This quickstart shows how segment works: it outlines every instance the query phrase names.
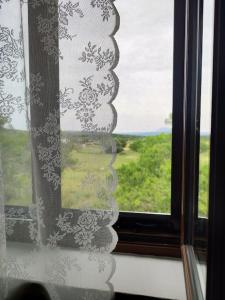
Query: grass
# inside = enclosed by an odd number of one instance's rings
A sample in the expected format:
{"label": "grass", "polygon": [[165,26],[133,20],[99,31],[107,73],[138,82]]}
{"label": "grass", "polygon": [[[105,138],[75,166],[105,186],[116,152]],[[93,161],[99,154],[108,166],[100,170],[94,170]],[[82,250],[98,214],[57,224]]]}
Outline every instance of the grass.
{"label": "grass", "polygon": [[[90,207],[107,208],[106,201],[110,196],[108,193],[108,187],[111,183],[112,178],[110,174],[109,166],[113,155],[103,152],[97,143],[76,144],[74,141],[69,146],[62,143],[62,153],[64,153],[61,176],[61,186],[62,206],[66,208],[79,208]],[[6,187],[6,191],[5,195],[7,204],[28,206],[32,201],[31,164],[31,159],[28,142],[28,136],[26,132],[6,129],[0,131],[0,149],[2,153],[2,165],[5,176],[4,186]],[[199,209],[199,213],[202,217],[207,215],[208,198],[209,152],[209,137],[201,137],[201,144],[199,184],[200,188],[199,195],[200,200]],[[125,137],[127,142],[122,152],[118,153],[113,164],[113,169],[118,170],[124,165],[128,165],[132,162],[138,162],[140,154],[130,148],[130,144],[137,138],[133,137]],[[162,192],[158,184],[156,194]],[[153,210],[156,208],[158,199],[154,199],[155,202]],[[141,201],[153,201],[150,199],[144,199]],[[160,198],[161,194],[156,197]]]}
{"label": "grass", "polygon": [[208,198],[209,178],[209,165],[210,161],[209,142],[209,138],[207,137],[201,137],[200,152],[199,171],[200,169],[199,176],[199,216],[204,217],[208,216]]}
{"label": "grass", "polygon": [[[62,176],[61,188],[62,194],[62,206],[66,208],[77,208],[92,207],[94,202],[95,207],[104,207],[104,199],[96,196],[97,195],[93,196],[97,190],[103,194],[106,192],[106,178],[110,175],[108,167],[112,159],[111,155],[103,153],[101,151],[97,145],[90,145],[79,150],[72,150],[69,155],[69,157],[66,157],[64,162],[67,164],[66,160],[70,159],[69,160],[69,166],[63,167]],[[84,185],[88,182],[88,188]],[[103,183],[99,187],[99,182]]]}
{"label": "grass", "polygon": [[[70,154],[70,167],[63,168],[62,177],[62,203],[63,207],[68,208],[75,208],[92,207],[94,201],[96,206],[100,207],[104,206],[105,198],[102,199],[102,202],[96,199],[98,198],[93,196],[94,192],[99,191],[106,192],[107,188],[106,184],[107,184],[106,180],[110,177],[110,173],[109,166],[111,162],[112,158],[112,154],[106,154],[99,151],[97,147],[90,146],[79,151],[73,150]],[[116,170],[124,164],[137,160],[140,155],[136,152],[130,150],[128,145],[124,151],[116,155],[116,160],[113,164],[113,168]],[[88,185],[90,190],[84,190],[84,183],[86,179],[88,173],[92,177],[90,180],[93,180],[93,184]],[[102,186],[98,187],[99,182],[103,182]],[[92,178],[94,174],[95,178]]]}
{"label": "grass", "polygon": [[114,168],[117,169],[121,167],[122,165],[137,161],[139,157],[139,155],[138,153],[134,151],[129,148],[129,143],[128,146],[125,147],[124,151],[118,154],[117,153],[116,159],[113,165]]}
{"label": "grass", "polygon": [[0,130],[0,149],[1,161],[4,177],[3,179],[6,192],[4,194],[7,204],[16,205],[27,205],[31,203],[32,192],[31,173],[31,155],[29,150],[28,137],[28,133],[24,131],[10,130]]}

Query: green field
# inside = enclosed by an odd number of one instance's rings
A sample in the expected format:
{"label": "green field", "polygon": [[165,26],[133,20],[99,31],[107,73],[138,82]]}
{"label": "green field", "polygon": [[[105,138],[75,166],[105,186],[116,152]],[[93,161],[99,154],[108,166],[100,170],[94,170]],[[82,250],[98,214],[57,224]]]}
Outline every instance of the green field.
{"label": "green field", "polygon": [[[171,134],[161,134],[154,136],[142,137],[114,135],[117,146],[117,155],[113,166],[116,171],[118,178],[118,184],[114,194],[120,210],[127,211],[170,213],[171,187]],[[62,133],[63,139],[61,150],[62,156],[61,179],[61,190],[62,206],[67,208],[98,207],[104,207],[105,200],[107,196],[107,184],[110,184],[111,177],[109,169],[109,165],[112,157],[109,150],[101,147],[96,141],[78,140],[76,135]],[[1,128],[0,133],[0,141],[4,183],[5,189],[4,194],[7,204],[28,205],[31,201],[32,196],[31,181],[31,157],[29,149],[28,136],[27,132]],[[199,195],[199,215],[207,216],[208,188],[209,148],[209,138],[205,136],[201,137],[200,154]],[[89,185],[84,185],[88,179]]]}

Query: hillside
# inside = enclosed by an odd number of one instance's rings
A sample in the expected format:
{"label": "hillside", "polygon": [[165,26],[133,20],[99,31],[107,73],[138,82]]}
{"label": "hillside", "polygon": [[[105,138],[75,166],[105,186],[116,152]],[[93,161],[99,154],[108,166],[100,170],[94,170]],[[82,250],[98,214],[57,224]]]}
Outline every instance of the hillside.
{"label": "hillside", "polygon": [[[125,135],[115,134],[114,136],[117,146],[117,156],[113,166],[117,170],[118,184],[114,194],[120,209],[126,211],[153,212],[170,213],[171,185],[171,133],[161,133],[163,134],[145,136]],[[97,207],[103,207],[98,196],[93,198],[93,191],[88,191],[83,188],[83,182],[87,173],[92,173],[99,174],[99,178],[111,178],[107,167],[111,159],[111,155],[107,151],[103,154],[94,142],[85,142],[84,137],[79,138],[78,134],[68,133],[61,133],[62,166],[61,171],[61,194],[63,207],[77,208],[90,205]],[[4,171],[4,180],[6,188],[5,193],[5,199],[8,204],[27,205],[31,202],[32,197],[31,184],[31,160],[28,133],[24,131],[20,131],[9,129],[0,129],[0,143],[2,155],[2,163]],[[200,201],[199,210],[201,215],[205,216],[207,212],[208,183],[209,151],[209,136],[201,136],[201,142],[199,195]]]}

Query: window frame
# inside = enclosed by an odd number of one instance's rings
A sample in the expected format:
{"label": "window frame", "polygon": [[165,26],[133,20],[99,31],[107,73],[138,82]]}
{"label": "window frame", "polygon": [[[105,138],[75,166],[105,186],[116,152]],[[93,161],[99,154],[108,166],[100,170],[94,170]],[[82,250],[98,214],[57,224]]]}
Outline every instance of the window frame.
{"label": "window frame", "polygon": [[[174,30],[173,69],[173,102],[172,135],[171,192],[171,214],[141,213],[125,212],[121,212],[118,220],[114,227],[118,234],[119,240],[116,251],[123,252],[132,252],[140,254],[148,254],[171,255],[180,257],[181,230],[182,202],[183,195],[184,165],[185,129],[185,101],[184,97],[185,89],[185,75],[186,23],[186,0],[174,0]],[[126,244],[130,244],[128,248]]]}

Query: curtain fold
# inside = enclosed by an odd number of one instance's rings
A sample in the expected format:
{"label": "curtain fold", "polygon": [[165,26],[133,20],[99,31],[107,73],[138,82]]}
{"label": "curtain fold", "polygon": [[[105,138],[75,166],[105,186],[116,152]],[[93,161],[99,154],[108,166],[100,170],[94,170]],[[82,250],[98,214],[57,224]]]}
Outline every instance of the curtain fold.
{"label": "curtain fold", "polygon": [[17,285],[25,281],[42,282],[52,299],[112,299],[113,291],[110,280],[116,266],[111,253],[117,242],[117,236],[112,227],[118,216],[118,210],[113,195],[116,185],[116,176],[113,166],[116,154],[116,145],[111,135],[116,125],[116,112],[112,103],[116,96],[119,83],[114,71],[118,61],[119,53],[114,36],[119,26],[119,17],[113,2],[109,0],[65,0],[61,1],[51,0],[0,0],[0,234],[0,298],[5,299]]}

